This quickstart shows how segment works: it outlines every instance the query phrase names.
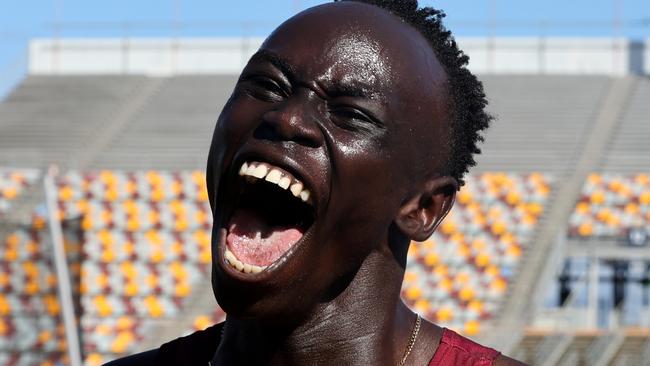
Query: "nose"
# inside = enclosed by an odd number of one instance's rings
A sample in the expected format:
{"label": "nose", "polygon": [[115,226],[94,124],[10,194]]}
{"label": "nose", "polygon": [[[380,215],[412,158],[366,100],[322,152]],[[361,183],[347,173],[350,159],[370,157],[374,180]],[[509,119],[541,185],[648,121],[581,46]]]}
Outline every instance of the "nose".
{"label": "nose", "polygon": [[317,100],[311,99],[307,93],[296,93],[282,102],[277,104],[274,108],[264,113],[262,117],[262,123],[255,132],[257,137],[277,141],[291,141],[304,146],[311,147],[320,147],[323,143],[323,136],[318,124],[318,105]]}

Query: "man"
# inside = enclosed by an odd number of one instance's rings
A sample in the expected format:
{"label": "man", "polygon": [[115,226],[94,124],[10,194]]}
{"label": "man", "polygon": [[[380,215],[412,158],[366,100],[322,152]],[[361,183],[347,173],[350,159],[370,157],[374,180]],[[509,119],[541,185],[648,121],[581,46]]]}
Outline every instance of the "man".
{"label": "man", "polygon": [[217,301],[228,315],[225,323],[163,345],[160,349],[117,361],[113,365],[141,364],[200,365],[512,365],[521,364],[422,319],[404,305],[399,296],[409,243],[428,239],[449,211],[466,170],[473,165],[481,130],[487,128],[491,117],[484,112],[486,102],[480,82],[465,68],[467,60],[441,23],[442,13],[430,8],[418,9],[417,1],[382,1],[339,2],[313,7],[291,18],[274,31],[248,63],[217,122],[207,165],[207,184],[214,217],[212,283]]}

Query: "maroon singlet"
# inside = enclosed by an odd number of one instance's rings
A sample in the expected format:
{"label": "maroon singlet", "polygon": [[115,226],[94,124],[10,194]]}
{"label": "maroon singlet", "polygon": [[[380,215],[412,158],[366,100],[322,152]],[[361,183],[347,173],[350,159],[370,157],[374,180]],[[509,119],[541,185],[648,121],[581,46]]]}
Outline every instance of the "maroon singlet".
{"label": "maroon singlet", "polygon": [[[156,365],[206,365],[215,353],[220,340],[223,322],[205,330],[196,332],[188,336],[179,338],[165,344],[159,348],[156,357]],[[440,344],[428,366],[490,366],[500,353],[493,349],[483,346],[457,334],[453,331],[445,328],[441,337]]]}
{"label": "maroon singlet", "polygon": [[470,366],[491,366],[493,362],[501,353],[491,348],[485,347],[466,338],[459,335],[451,330],[444,328],[440,343],[432,359],[428,366],[453,366],[457,365]]}

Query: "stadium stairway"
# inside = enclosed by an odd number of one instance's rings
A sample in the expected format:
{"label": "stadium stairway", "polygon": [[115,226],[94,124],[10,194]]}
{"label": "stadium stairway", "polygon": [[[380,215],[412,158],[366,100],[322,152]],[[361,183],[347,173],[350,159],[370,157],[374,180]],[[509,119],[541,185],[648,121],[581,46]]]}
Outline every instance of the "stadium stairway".
{"label": "stadium stairway", "polygon": [[93,146],[116,117],[121,115],[123,110],[135,100],[149,79],[143,76],[95,76],[91,77],[67,75],[55,76],[39,76],[29,75],[0,105],[0,165],[41,168],[55,162],[65,169],[76,166],[88,149]]}
{"label": "stadium stairway", "polygon": [[115,138],[125,129],[128,124],[134,120],[136,116],[144,110],[152,98],[156,95],[166,82],[167,78],[155,77],[150,77],[145,79],[139,88],[135,91],[133,96],[127,99],[114,115],[110,116],[108,121],[99,128],[95,130],[92,137],[79,157],[76,166],[79,169],[86,169],[98,158]]}
{"label": "stadium stairway", "polygon": [[604,157],[615,129],[620,122],[636,83],[636,78],[624,77],[611,80],[607,93],[603,97],[594,119],[594,123],[584,133],[584,137],[580,142],[574,156],[567,157],[566,169],[556,179],[556,190],[540,223],[532,241],[532,245],[523,258],[520,273],[516,276],[517,280],[507,296],[506,302],[494,323],[495,327],[491,334],[487,334],[480,340],[510,354],[522,337],[521,330],[534,315],[542,294],[542,290],[551,278],[554,271],[553,255],[558,235],[566,231],[566,224],[573,210],[575,202],[589,173],[597,169]]}
{"label": "stadium stairway", "polygon": [[608,153],[602,163],[602,171],[606,172],[627,173],[650,172],[650,145],[649,141],[650,133],[650,125],[649,121],[650,111],[650,78],[638,78],[634,88],[634,95],[630,98],[629,105],[622,119],[620,127],[608,148]]}

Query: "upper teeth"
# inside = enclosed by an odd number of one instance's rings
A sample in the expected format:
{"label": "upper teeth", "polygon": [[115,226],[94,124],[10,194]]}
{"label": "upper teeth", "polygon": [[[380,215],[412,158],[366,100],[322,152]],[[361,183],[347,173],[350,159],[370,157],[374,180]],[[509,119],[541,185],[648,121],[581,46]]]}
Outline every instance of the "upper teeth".
{"label": "upper teeth", "polygon": [[269,182],[277,185],[285,190],[289,189],[294,196],[299,198],[304,202],[311,203],[309,190],[305,188],[303,183],[284,170],[270,165],[266,163],[254,162],[244,162],[240,168],[239,175],[244,176],[250,176],[259,179],[264,179]]}

